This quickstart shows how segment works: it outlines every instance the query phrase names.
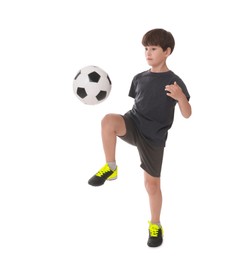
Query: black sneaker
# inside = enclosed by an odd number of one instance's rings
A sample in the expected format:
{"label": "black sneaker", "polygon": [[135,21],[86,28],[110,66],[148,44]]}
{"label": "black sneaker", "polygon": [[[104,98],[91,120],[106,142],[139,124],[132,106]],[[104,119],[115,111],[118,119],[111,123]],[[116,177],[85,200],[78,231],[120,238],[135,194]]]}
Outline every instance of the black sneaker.
{"label": "black sneaker", "polygon": [[108,164],[105,164],[95,175],[88,180],[88,184],[92,185],[93,186],[99,186],[103,185],[106,180],[115,180],[117,177],[117,172],[118,172],[117,168],[113,171],[109,168]]}
{"label": "black sneaker", "polygon": [[153,223],[149,222],[149,236],[147,244],[150,247],[157,247],[161,245],[163,241],[163,231],[162,227],[156,224],[151,224]]}

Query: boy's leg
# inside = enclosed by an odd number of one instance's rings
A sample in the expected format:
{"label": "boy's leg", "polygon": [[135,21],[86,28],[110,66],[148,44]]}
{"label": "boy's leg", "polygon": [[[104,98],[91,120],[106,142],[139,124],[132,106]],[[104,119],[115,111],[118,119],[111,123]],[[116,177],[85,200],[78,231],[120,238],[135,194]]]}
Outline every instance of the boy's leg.
{"label": "boy's leg", "polygon": [[116,143],[117,136],[122,136],[126,134],[126,128],[124,120],[122,116],[117,114],[108,114],[103,118],[101,123],[102,131],[102,139],[104,151],[105,155],[106,163],[94,176],[89,179],[88,183],[93,186],[98,186],[103,185],[106,180],[112,180],[117,178],[117,167],[115,159]]}
{"label": "boy's leg", "polygon": [[147,244],[151,247],[156,247],[161,245],[163,241],[163,231],[162,227],[160,223],[160,217],[162,205],[162,195],[160,185],[160,177],[154,177],[150,175],[146,172],[144,172],[144,177],[145,187],[147,191],[149,198],[149,202],[151,214],[151,220],[149,223],[149,236]]}
{"label": "boy's leg", "polygon": [[147,193],[148,193],[149,201],[151,216],[151,222],[154,223],[160,223],[160,218],[162,203],[162,195],[160,185],[160,177],[154,177],[149,174],[146,172],[144,172],[144,182]]}
{"label": "boy's leg", "polygon": [[122,136],[126,134],[126,128],[124,120],[122,116],[117,114],[107,114],[102,120],[101,124],[102,134],[102,139],[103,147],[105,155],[106,162],[115,162],[116,140],[118,136]]}

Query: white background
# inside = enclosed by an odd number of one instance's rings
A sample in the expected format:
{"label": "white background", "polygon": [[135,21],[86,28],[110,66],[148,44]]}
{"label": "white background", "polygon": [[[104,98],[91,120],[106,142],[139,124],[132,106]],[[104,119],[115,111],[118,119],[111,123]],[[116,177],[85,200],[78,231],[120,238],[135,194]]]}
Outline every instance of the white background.
{"label": "white background", "polygon": [[[48,1],[2,0],[0,6],[0,169],[0,260],[11,259],[65,259],[172,259],[176,260],[212,258],[225,259],[225,171],[225,69],[223,65],[225,58],[225,12],[223,6],[224,1],[154,1],[150,0],[128,1],[80,0]],[[163,198],[162,221],[165,231],[164,243],[161,248],[153,249],[147,247],[149,211],[147,195],[143,185],[143,173],[139,165],[139,159],[135,148],[119,140],[117,148],[117,162],[119,166],[119,179],[98,188],[90,187],[86,182],[105,163],[100,134],[100,120],[108,112],[124,113],[131,108],[133,100],[127,97],[132,77],[139,72],[148,69],[141,40],[144,33],[152,28],[163,28],[172,32],[176,41],[175,49],[168,61],[168,67],[183,79],[190,93],[193,116],[189,119],[182,118],[177,107],[174,126],[170,131],[166,149],[162,173],[162,186]],[[79,69],[88,65],[97,65],[107,71],[113,83],[111,93],[108,99],[99,105],[91,106],[82,103],[74,96],[72,85],[73,79]]]}

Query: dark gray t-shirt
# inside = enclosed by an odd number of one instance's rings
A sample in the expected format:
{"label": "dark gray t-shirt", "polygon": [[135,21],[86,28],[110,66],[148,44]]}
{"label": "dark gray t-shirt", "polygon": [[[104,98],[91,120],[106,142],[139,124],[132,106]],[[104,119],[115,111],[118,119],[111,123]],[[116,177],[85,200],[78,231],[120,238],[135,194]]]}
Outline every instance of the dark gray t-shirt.
{"label": "dark gray t-shirt", "polygon": [[171,71],[159,73],[154,73],[149,70],[138,74],[133,78],[129,94],[130,97],[134,98],[134,103],[133,107],[131,111],[131,116],[138,128],[142,135],[149,141],[153,144],[157,146],[164,146],[167,138],[168,131],[171,127],[173,123],[174,117],[174,109],[177,101],[170,97],[166,95],[165,86],[172,84],[176,81],[183,91],[189,101],[190,96],[184,83],[178,76]]}

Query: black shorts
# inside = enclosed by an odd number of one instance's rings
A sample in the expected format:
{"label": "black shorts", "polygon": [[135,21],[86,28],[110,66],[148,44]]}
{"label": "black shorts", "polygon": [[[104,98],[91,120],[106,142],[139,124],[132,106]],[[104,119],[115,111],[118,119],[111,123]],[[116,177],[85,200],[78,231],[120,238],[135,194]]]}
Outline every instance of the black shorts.
{"label": "black shorts", "polygon": [[119,139],[120,138],[128,143],[137,147],[139,154],[141,162],[141,163],[140,167],[149,174],[154,177],[160,177],[161,173],[162,164],[164,149],[164,147],[160,147],[154,146],[140,133],[130,115],[130,112],[127,112],[126,114],[122,116],[124,119],[126,127],[126,134],[123,136],[119,136]]}

